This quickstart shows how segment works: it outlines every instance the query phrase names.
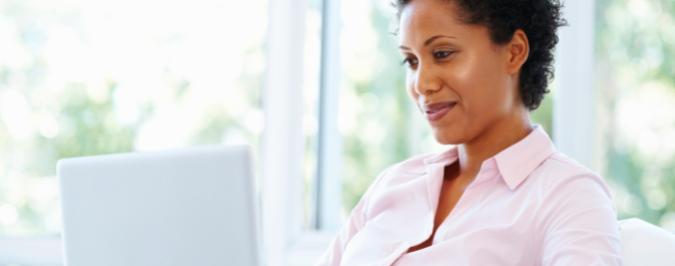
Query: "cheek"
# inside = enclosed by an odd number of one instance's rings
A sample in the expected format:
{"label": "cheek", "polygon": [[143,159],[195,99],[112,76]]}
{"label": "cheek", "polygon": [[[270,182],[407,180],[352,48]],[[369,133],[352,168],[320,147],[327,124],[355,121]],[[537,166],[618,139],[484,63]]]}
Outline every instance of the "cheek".
{"label": "cheek", "polygon": [[417,101],[418,97],[419,99],[419,95],[416,91],[414,86],[415,82],[414,78],[411,74],[407,74],[406,81],[406,90],[408,95],[415,104],[417,106],[418,106]]}
{"label": "cheek", "polygon": [[[503,107],[503,103],[507,101],[506,88],[504,85],[504,76],[500,71],[496,64],[487,62],[493,62],[495,60],[487,59],[483,56],[480,57],[476,56],[466,63],[463,68],[457,70],[454,74],[454,78],[458,85],[458,93],[462,98],[469,113],[475,115],[486,116],[495,113],[495,111]],[[489,110],[493,110],[490,112],[485,112]]]}

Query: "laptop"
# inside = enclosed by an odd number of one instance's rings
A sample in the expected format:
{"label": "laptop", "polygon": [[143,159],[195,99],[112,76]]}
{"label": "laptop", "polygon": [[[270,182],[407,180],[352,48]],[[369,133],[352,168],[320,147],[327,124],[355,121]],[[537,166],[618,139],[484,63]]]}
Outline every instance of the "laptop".
{"label": "laptop", "polygon": [[159,152],[133,153],[65,159],[59,161],[57,167],[60,187],[63,227],[64,257],[66,266],[152,266],[259,265],[259,229],[257,206],[253,191],[253,183],[249,149],[245,146],[226,146],[194,148]]}

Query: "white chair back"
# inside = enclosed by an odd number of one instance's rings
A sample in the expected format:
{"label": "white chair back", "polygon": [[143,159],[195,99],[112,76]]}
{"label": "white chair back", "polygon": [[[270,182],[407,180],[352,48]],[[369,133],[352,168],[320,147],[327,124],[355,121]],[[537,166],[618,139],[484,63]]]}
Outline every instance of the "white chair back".
{"label": "white chair back", "polygon": [[675,234],[667,231],[661,228],[636,218],[627,219],[619,221],[624,266],[675,266]]}

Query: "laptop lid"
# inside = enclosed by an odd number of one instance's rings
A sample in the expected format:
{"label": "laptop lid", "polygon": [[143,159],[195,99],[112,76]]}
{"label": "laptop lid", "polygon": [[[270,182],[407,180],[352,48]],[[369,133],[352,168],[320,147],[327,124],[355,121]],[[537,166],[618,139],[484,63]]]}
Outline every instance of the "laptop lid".
{"label": "laptop lid", "polygon": [[249,149],[243,146],[195,148],[160,152],[134,153],[65,159],[58,162],[57,171],[59,176],[63,222],[64,257],[67,266],[130,266],[173,265],[177,266],[198,265],[259,265],[257,207],[254,196]]}

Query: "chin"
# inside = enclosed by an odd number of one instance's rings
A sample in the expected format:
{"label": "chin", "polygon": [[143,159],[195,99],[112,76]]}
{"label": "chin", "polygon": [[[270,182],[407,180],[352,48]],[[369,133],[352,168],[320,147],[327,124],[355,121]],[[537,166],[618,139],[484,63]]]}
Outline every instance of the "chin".
{"label": "chin", "polygon": [[432,128],[434,136],[436,140],[439,144],[446,145],[455,145],[460,144],[466,142],[465,136],[460,131],[456,129],[442,128]]}

